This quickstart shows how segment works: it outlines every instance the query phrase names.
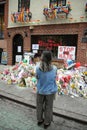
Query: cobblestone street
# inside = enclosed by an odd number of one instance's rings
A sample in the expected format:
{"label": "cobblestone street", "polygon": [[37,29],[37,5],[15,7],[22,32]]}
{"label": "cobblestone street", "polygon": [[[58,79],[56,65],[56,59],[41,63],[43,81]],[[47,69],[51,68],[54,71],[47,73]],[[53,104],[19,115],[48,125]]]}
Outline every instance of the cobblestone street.
{"label": "cobblestone street", "polygon": [[[44,130],[43,125],[40,127],[37,126],[36,117],[36,109],[33,109],[23,105],[13,102],[9,100],[3,99],[5,98],[0,98],[0,130]],[[52,122],[51,126],[47,129],[50,130],[87,130],[87,125],[85,124],[77,123],[77,122],[66,119],[65,119],[61,117],[54,116],[54,122]]]}

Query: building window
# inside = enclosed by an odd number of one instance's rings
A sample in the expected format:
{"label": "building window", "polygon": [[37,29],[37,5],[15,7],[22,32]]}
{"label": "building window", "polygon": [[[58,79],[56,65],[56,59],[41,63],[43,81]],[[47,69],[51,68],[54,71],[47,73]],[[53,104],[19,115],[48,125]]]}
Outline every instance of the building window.
{"label": "building window", "polygon": [[32,35],[31,38],[31,47],[32,49],[31,50],[33,53],[34,49],[32,48],[33,44],[35,44],[33,45],[38,44],[39,45],[39,49],[36,50],[38,51],[36,52],[41,53],[45,50],[51,50],[53,55],[54,60],[55,59],[58,59],[58,46],[75,46],[76,47],[77,46],[77,42],[78,36],[76,35]]}
{"label": "building window", "polygon": [[54,5],[53,6],[55,5],[56,6],[65,6],[66,4],[66,0],[50,0],[50,6]]}
{"label": "building window", "polygon": [[30,6],[30,0],[18,0],[18,12],[22,12],[20,11],[24,10],[26,11],[29,10]]}
{"label": "building window", "polygon": [[3,39],[4,37],[4,4],[2,5],[0,5],[0,39]]}

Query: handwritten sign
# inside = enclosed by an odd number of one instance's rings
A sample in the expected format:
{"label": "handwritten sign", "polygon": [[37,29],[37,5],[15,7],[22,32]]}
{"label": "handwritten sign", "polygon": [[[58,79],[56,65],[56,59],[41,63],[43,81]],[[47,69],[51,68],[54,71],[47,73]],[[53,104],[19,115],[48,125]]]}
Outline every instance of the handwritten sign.
{"label": "handwritten sign", "polygon": [[66,59],[67,60],[68,59],[75,60],[75,53],[76,47],[72,46],[59,46],[58,49],[58,59]]}

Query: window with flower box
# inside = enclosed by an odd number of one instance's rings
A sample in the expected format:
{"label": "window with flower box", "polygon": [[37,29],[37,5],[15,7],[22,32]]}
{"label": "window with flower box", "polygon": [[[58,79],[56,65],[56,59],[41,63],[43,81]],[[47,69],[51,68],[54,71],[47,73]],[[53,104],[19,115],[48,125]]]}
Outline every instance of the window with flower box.
{"label": "window with flower box", "polygon": [[50,0],[50,2],[49,7],[45,7],[43,10],[43,14],[45,15],[46,19],[46,20],[59,18],[58,15],[63,14],[61,15],[65,15],[61,17],[66,18],[67,18],[68,15],[71,10],[71,6],[69,0],[66,4],[66,0]]}
{"label": "window with flower box", "polygon": [[17,22],[29,22],[30,21],[32,17],[32,13],[30,11],[30,0],[18,0],[18,11],[16,12],[11,13],[11,18],[12,22],[16,23]]}

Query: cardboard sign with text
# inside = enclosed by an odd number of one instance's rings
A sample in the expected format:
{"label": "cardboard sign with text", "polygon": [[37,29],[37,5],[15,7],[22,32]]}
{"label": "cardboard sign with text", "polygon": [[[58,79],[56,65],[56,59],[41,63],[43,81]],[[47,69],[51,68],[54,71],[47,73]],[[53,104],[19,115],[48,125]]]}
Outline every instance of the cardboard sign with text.
{"label": "cardboard sign with text", "polygon": [[75,55],[76,47],[72,46],[58,46],[58,59],[62,59],[67,60],[68,59],[75,60]]}

